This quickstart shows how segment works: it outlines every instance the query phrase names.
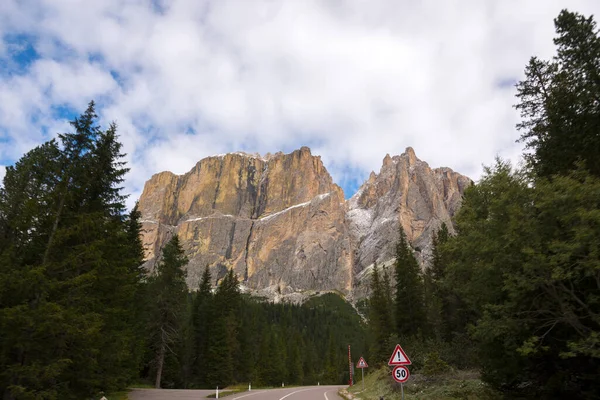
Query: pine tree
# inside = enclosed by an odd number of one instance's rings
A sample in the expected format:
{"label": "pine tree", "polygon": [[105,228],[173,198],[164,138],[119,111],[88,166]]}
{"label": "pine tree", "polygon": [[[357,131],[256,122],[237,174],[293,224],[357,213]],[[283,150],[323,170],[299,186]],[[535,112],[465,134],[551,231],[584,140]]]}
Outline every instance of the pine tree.
{"label": "pine tree", "polygon": [[187,297],[186,305],[183,317],[183,324],[181,329],[177,356],[180,362],[180,369],[178,378],[181,383],[178,387],[189,388],[193,385],[194,380],[194,371],[196,352],[196,339],[194,321],[194,305],[193,296],[190,292]]}
{"label": "pine tree", "polygon": [[384,315],[385,315],[384,320],[386,324],[389,328],[388,330],[388,334],[392,334],[394,330],[393,328],[394,324],[393,317],[393,293],[390,276],[388,272],[388,268],[384,266],[382,267],[383,273],[381,284],[381,288],[383,293],[383,297],[386,305]]}
{"label": "pine tree", "polygon": [[478,346],[483,378],[492,385],[510,393],[511,397],[564,398],[594,398],[600,389],[595,375],[600,367],[600,346],[599,289],[597,283],[598,247],[600,231],[596,228],[600,220],[600,180],[582,168],[566,175],[532,180],[529,174],[511,170],[509,163],[500,162],[488,169],[478,184],[466,191],[462,207],[456,218],[458,236],[448,241],[452,259],[447,268],[447,277],[467,309],[468,316],[463,324],[472,323],[471,331]]}
{"label": "pine tree", "polygon": [[129,215],[125,215],[125,197],[120,194],[124,174],[128,171],[119,160],[124,155],[120,153],[122,145],[117,141],[116,125],[112,124],[107,131],[98,131],[95,147],[92,152],[95,161],[86,171],[92,184],[86,187],[87,195],[92,197],[89,202],[90,216],[97,218],[96,227],[103,226],[96,233],[101,239],[96,242],[102,254],[99,258],[99,268],[96,274],[96,284],[97,292],[101,300],[95,311],[104,315],[104,322],[101,333],[103,340],[98,358],[99,374],[102,378],[102,386],[108,390],[125,387],[128,382],[137,372],[143,348],[138,343],[143,339],[140,335],[143,315],[132,304],[140,298],[139,293],[142,289],[141,283],[144,279],[142,266],[143,258],[143,250],[140,238],[139,214],[135,207]]}
{"label": "pine tree", "polygon": [[389,276],[384,268],[383,280],[380,277],[380,271],[375,261],[373,268],[370,287],[371,291],[369,299],[369,327],[371,331],[372,340],[371,347],[372,362],[374,366],[383,364],[387,361],[388,351],[388,340],[394,330],[392,318],[392,313],[393,303],[391,299],[391,290]]}
{"label": "pine tree", "polygon": [[109,390],[123,387],[137,368],[136,330],[127,324],[138,319],[131,309],[131,303],[139,287],[139,278],[132,272],[138,267],[139,241],[131,241],[123,197],[119,186],[127,170],[123,166],[115,124],[103,132],[95,122],[96,116],[92,101],[85,113],[71,123],[75,131],[59,135],[60,143],[51,141],[28,153],[13,168],[9,166],[0,195],[0,280],[4,286],[0,322],[4,338],[0,342],[0,389],[6,399],[32,397],[75,399],[92,395],[100,390]]}
{"label": "pine tree", "polygon": [[326,383],[333,384],[340,384],[339,380],[338,359],[337,354],[338,350],[333,337],[333,335],[330,331],[327,347],[324,379]]}
{"label": "pine tree", "polygon": [[425,312],[423,302],[423,282],[419,265],[411,250],[401,225],[399,231],[399,239],[396,246],[395,275],[396,282],[395,303],[395,320],[397,333],[401,336],[408,336],[415,335],[423,330],[425,323]]}
{"label": "pine tree", "polygon": [[269,331],[267,352],[264,356],[267,364],[264,368],[264,374],[263,379],[265,383],[274,386],[279,386],[284,383],[288,375],[286,361],[287,357],[283,334],[282,333],[279,325],[270,327]]}
{"label": "pine tree", "polygon": [[199,287],[194,299],[193,322],[195,338],[195,351],[194,368],[197,385],[202,386],[207,385],[206,376],[206,366],[208,338],[210,334],[209,330],[213,298],[211,281],[212,279],[208,265],[207,265],[200,280]]}
{"label": "pine tree", "polygon": [[432,274],[432,278],[434,282],[441,282],[444,278],[445,274],[445,270],[447,263],[445,256],[441,248],[448,240],[450,236],[449,235],[448,226],[443,222],[438,231],[433,235],[432,240],[432,260],[430,268]]}
{"label": "pine tree", "polygon": [[151,279],[151,292],[154,299],[153,312],[151,323],[152,343],[155,354],[155,366],[156,370],[155,387],[160,389],[165,360],[168,352],[175,353],[174,349],[181,337],[181,331],[183,327],[187,297],[187,289],[183,267],[189,262],[180,244],[178,236],[174,235],[164,248],[161,260],[158,265],[156,276]]}
{"label": "pine tree", "polygon": [[218,287],[214,297],[209,330],[210,334],[208,338],[206,361],[210,368],[207,372],[207,380],[222,387],[233,382],[234,370],[234,360],[239,348],[239,344],[237,336],[238,330],[237,314],[240,304],[239,284],[236,275],[230,269]]}
{"label": "pine tree", "polygon": [[262,332],[259,344],[260,347],[259,352],[259,358],[261,361],[257,366],[257,376],[252,380],[258,385],[273,385],[272,379],[273,377],[271,373],[272,364],[274,357],[271,347],[272,338],[271,337],[271,324],[266,326],[262,327]]}
{"label": "pine tree", "polygon": [[379,271],[376,261],[373,266],[373,270],[370,277],[370,293],[368,299],[368,311],[369,327],[371,334],[372,340],[370,352],[378,360],[379,348],[381,346],[382,326],[382,318],[380,310],[380,306],[382,297],[382,293],[381,280],[379,276]]}
{"label": "pine tree", "polygon": [[516,107],[521,113],[523,120],[518,126],[522,133],[521,140],[533,151],[525,154],[538,175],[545,176],[566,172],[575,168],[575,163],[580,159],[595,176],[600,176],[600,138],[598,134],[600,127],[600,105],[597,99],[600,97],[600,38],[594,18],[563,10],[555,20],[557,55],[550,61],[543,61],[533,56],[525,70],[526,79],[517,84],[519,103]]}
{"label": "pine tree", "polygon": [[448,227],[443,222],[440,228],[432,237],[432,252],[430,265],[427,269],[424,277],[425,301],[427,312],[427,323],[431,331],[432,336],[440,343],[443,339],[448,339],[448,326],[447,319],[451,311],[447,292],[444,286],[445,282],[445,272],[447,261],[445,256],[441,248],[447,241],[449,237]]}
{"label": "pine tree", "polygon": [[293,335],[292,340],[287,340],[288,346],[288,351],[287,349],[288,359],[287,357],[289,374],[288,372],[287,382],[300,385],[304,382],[304,371],[302,351],[306,348],[304,347],[302,338],[297,332]]}

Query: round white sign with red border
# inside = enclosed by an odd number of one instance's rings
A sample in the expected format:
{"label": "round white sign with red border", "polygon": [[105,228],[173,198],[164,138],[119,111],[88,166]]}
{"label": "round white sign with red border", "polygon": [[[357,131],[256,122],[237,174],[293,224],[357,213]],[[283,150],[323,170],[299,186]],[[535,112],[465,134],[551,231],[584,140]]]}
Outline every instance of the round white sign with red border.
{"label": "round white sign with red border", "polygon": [[410,374],[408,368],[405,366],[397,366],[393,369],[392,374],[392,376],[394,380],[400,383],[402,383],[406,382],[409,378]]}

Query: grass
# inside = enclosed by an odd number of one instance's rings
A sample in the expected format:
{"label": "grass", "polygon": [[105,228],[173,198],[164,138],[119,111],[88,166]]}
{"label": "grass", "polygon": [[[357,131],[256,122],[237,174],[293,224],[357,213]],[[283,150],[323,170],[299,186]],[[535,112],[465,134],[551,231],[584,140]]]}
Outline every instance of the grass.
{"label": "grass", "polygon": [[[229,390],[219,391],[219,398],[228,396],[246,391],[247,391],[247,387],[246,390],[237,390],[239,389]],[[216,394],[214,393],[212,394],[207,396],[207,398],[216,398]]]}
{"label": "grass", "polygon": [[142,380],[135,382],[129,386],[129,388],[144,389],[152,389],[155,387],[154,386],[151,382],[143,380]]}
{"label": "grass", "polygon": [[108,400],[128,400],[128,392],[126,391],[122,391],[120,392],[116,392],[110,393],[105,396]]}
{"label": "grass", "polygon": [[[451,374],[447,374],[433,379],[428,379],[421,375],[413,375],[404,386],[405,400],[498,400],[502,397],[485,385],[478,377],[476,373],[459,371]],[[391,377],[391,370],[387,368],[381,368],[365,377],[365,390],[362,392],[362,382],[358,381],[353,387],[341,393],[346,399],[378,400],[382,397],[386,400],[401,400],[400,384],[395,383]]]}

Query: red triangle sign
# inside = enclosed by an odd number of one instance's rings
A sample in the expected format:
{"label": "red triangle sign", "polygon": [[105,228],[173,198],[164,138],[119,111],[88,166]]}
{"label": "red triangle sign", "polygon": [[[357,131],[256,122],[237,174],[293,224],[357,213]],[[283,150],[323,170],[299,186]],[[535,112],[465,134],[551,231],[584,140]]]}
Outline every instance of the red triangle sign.
{"label": "red triangle sign", "polygon": [[368,366],[366,362],[363,357],[360,357],[360,358],[357,364],[357,368],[367,368]]}
{"label": "red triangle sign", "polygon": [[403,365],[410,365],[412,364],[410,360],[402,348],[399,344],[397,344],[391,357],[388,363],[388,365],[392,366]]}

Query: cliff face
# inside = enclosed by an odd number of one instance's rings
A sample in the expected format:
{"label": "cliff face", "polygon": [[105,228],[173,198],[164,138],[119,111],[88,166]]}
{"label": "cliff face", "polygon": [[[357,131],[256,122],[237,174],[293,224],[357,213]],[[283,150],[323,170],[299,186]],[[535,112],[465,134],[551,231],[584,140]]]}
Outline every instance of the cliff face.
{"label": "cliff face", "polygon": [[344,197],[342,189],[334,183],[319,158],[312,156],[308,148],[304,147],[289,154],[279,153],[262,157],[236,153],[202,159],[190,172],[180,176],[165,172],[153,176],[146,184],[139,203],[143,226],[143,240],[148,267],[152,269],[160,248],[172,234],[178,233],[190,262],[188,266],[188,285],[195,288],[205,265],[210,266],[217,281],[231,268],[244,280],[244,284],[252,289],[272,288],[285,292],[312,289],[318,290],[335,289],[349,290],[351,286],[351,266],[349,238],[344,220]]}
{"label": "cliff face", "polygon": [[231,267],[243,280],[243,284],[252,290],[282,294],[312,290],[338,290],[349,295],[354,288],[356,295],[361,296],[361,278],[374,261],[383,262],[392,258],[400,222],[423,262],[427,259],[432,233],[445,221],[451,229],[450,219],[459,207],[462,194],[471,180],[447,168],[432,169],[417,158],[410,147],[400,156],[386,156],[379,174],[372,173],[369,179],[349,201],[345,203],[342,189],[334,183],[318,157],[312,155],[307,147],[288,154],[279,153],[263,157],[237,153],[204,158],[189,172],[181,176],[166,172],[156,174],[147,182],[139,202],[143,226],[142,234],[147,266],[151,271],[161,247],[174,233],[178,233],[190,262],[188,266],[188,284],[195,289],[205,265],[209,265],[213,277],[218,281]]}
{"label": "cliff face", "polygon": [[357,273],[376,261],[380,263],[393,258],[400,223],[421,262],[426,262],[431,243],[431,235],[437,231],[442,223],[446,223],[453,234],[451,219],[460,206],[461,197],[467,187],[473,183],[470,179],[447,168],[431,169],[426,162],[417,159],[413,149],[409,147],[402,155],[391,157],[386,154],[379,174],[372,173],[368,179],[348,202],[347,219],[355,251],[354,268]]}

